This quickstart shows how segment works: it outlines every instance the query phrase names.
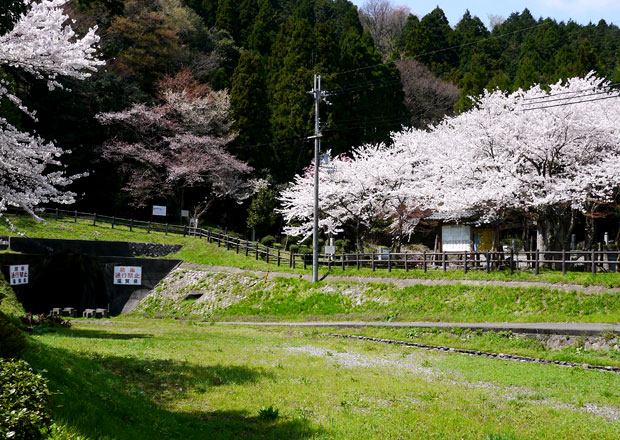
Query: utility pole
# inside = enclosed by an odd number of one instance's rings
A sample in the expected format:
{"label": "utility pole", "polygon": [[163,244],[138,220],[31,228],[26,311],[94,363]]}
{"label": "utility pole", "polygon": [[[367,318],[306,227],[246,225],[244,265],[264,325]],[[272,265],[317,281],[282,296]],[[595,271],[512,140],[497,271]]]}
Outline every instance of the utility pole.
{"label": "utility pole", "polygon": [[308,92],[314,96],[315,104],[315,135],[307,139],[315,139],[314,160],[314,208],[313,241],[313,253],[312,276],[312,283],[318,282],[318,257],[319,253],[318,234],[319,210],[319,169],[320,141],[321,135],[320,130],[319,105],[321,98],[327,96],[326,92],[321,90],[321,76],[315,74],[313,90]]}

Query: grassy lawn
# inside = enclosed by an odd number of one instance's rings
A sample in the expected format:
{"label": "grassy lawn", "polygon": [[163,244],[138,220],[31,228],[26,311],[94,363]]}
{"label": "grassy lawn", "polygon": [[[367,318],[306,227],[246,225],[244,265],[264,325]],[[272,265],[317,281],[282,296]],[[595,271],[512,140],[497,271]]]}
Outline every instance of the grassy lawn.
{"label": "grassy lawn", "polygon": [[[166,317],[202,320],[349,320],[476,322],[620,322],[620,303],[616,292],[594,294],[537,287],[472,286],[458,284],[398,287],[390,283],[322,282],[315,284],[302,279],[278,277],[269,280],[250,274],[235,275],[223,273],[197,272],[180,270],[156,288],[155,292],[140,305],[136,313],[149,317]],[[188,293],[204,293],[209,299],[187,299]],[[184,277],[197,276],[190,282],[177,287]]]}
{"label": "grassy lawn", "polygon": [[[146,231],[135,228],[132,233],[127,226],[116,226],[113,230],[109,224],[99,223],[94,227],[91,221],[81,220],[74,224],[72,218],[56,221],[52,218],[41,224],[27,216],[8,216],[20,232],[29,237],[129,241],[184,244],[184,248],[178,253],[170,257],[200,264],[228,266],[255,270],[289,272],[309,274],[311,269],[289,269],[285,262],[280,267],[250,257],[220,248],[215,244],[207,244],[206,240],[156,232],[146,233]],[[594,276],[587,272],[568,272],[565,277],[560,272],[543,270],[537,277],[533,272],[527,271],[517,272],[511,275],[508,271],[498,271],[488,274],[483,271],[472,271],[465,274],[461,271],[453,270],[445,272],[438,270],[429,270],[426,274],[420,269],[413,269],[406,273],[403,269],[394,269],[391,273],[384,269],[378,269],[374,272],[368,268],[348,268],[344,271],[336,266],[328,272],[332,275],[357,276],[369,276],[389,278],[466,280],[499,281],[537,281],[551,283],[567,283],[587,286],[598,285],[609,287],[620,287],[620,273],[600,273]],[[0,235],[17,235],[4,222],[0,222]],[[327,268],[321,268],[320,272],[321,276],[327,274]]]}
{"label": "grassy lawn", "polygon": [[366,342],[328,339],[312,333],[301,335],[291,332],[222,327],[160,320],[126,319],[108,324],[79,324],[72,328],[35,336],[25,358],[36,368],[45,373],[53,393],[53,409],[58,439],[383,439],[413,438],[438,439],[617,439],[619,429],[620,376],[606,373],[436,353]]}

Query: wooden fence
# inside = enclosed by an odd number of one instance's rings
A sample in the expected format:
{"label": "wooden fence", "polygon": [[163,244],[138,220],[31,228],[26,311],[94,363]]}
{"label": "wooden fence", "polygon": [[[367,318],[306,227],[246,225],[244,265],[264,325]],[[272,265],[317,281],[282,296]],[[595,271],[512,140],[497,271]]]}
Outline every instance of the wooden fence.
{"label": "wooden fence", "polygon": [[[620,251],[553,251],[541,252],[537,250],[528,252],[410,252],[354,253],[335,254],[331,256],[323,254],[319,256],[319,265],[330,268],[351,269],[369,268],[373,271],[380,269],[402,269],[407,272],[413,269],[420,269],[425,273],[430,270],[462,270],[466,273],[470,271],[487,271],[507,270],[511,273],[522,270],[530,270],[539,275],[541,267],[548,267],[560,271],[564,274],[568,271],[589,271],[594,275],[599,272],[615,272]],[[78,219],[92,221],[92,224],[105,223],[112,227],[125,226],[131,231],[141,229],[149,233],[153,231],[194,237],[208,242],[257,260],[261,259],[276,266],[286,265],[290,268],[306,268],[312,265],[312,254],[304,253],[294,253],[270,247],[225,233],[203,228],[192,228],[186,225],[181,225],[106,216],[90,213],[62,210],[55,208],[43,208],[40,214],[58,220],[77,222]]]}

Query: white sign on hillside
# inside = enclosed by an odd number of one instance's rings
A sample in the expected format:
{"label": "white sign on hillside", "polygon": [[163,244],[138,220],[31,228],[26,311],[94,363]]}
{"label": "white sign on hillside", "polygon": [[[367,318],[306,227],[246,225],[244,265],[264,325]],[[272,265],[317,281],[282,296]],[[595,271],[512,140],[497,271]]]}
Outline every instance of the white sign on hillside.
{"label": "white sign on hillside", "polygon": [[154,205],[153,204],[152,215],[155,216],[166,216],[166,206]]}
{"label": "white sign on hillside", "polygon": [[19,285],[28,284],[29,278],[29,265],[13,265],[9,266],[10,285]]}
{"label": "white sign on hillside", "polygon": [[142,268],[139,266],[114,266],[114,278],[113,285],[142,285]]}

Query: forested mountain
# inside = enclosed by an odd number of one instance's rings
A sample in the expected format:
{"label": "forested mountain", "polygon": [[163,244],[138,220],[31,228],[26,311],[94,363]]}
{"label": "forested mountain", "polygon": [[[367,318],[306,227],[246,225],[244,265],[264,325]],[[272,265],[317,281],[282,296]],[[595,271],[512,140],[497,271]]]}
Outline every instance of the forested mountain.
{"label": "forested mountain", "polygon": [[[389,132],[407,124],[420,127],[472,106],[468,96],[481,93],[485,88],[513,90],[539,82],[546,84],[594,70],[614,81],[620,80],[620,29],[603,21],[585,26],[534,18],[528,10],[515,13],[488,29],[480,19],[468,13],[457,23],[449,23],[440,7],[421,18],[382,0],[374,0],[359,10],[348,0],[73,0],[65,7],[80,33],[97,24],[101,57],[108,63],[88,81],[65,80],[66,89],[49,92],[45,83],[6,66],[0,72],[13,88],[21,90],[27,107],[37,110],[38,123],[22,116],[6,100],[0,103],[0,113],[16,125],[35,131],[73,153],[63,160],[72,172],[90,171],[90,176],[77,180],[73,190],[79,194],[78,209],[123,214],[131,213],[131,194],[123,190],[128,181],[113,162],[103,159],[102,146],[116,134],[112,128],[102,126],[94,116],[101,113],[121,111],[139,103],[154,109],[162,102],[160,81],[184,70],[214,90],[228,90],[234,134],[225,149],[254,168],[254,175],[276,183],[287,182],[311,162],[313,144],[306,139],[314,131],[314,117],[311,90],[313,74],[322,74],[322,86],[331,94],[321,106],[323,148],[337,155],[363,143],[389,141]],[[23,0],[11,0],[0,4],[0,34],[7,32],[23,7]],[[230,222],[233,217],[241,230],[245,223],[245,208],[232,205],[225,210],[211,210],[212,220]],[[196,202],[202,195],[189,192],[189,198]],[[221,212],[228,212],[228,219],[221,219]]]}
{"label": "forested mountain", "polygon": [[615,82],[620,81],[620,28],[603,20],[596,24],[580,25],[574,22],[563,23],[550,19],[535,19],[527,9],[520,13],[513,13],[505,20],[497,23],[490,32],[478,17],[472,17],[469,12],[452,28],[440,7],[420,19],[415,16],[410,16],[397,44],[397,57],[411,57],[425,64],[437,75],[451,81],[461,88],[461,98],[456,108],[461,110],[469,107],[470,103],[466,96],[480,94],[485,88],[492,89],[514,90],[527,87],[535,83],[550,84],[565,78],[584,75],[593,70]]}

